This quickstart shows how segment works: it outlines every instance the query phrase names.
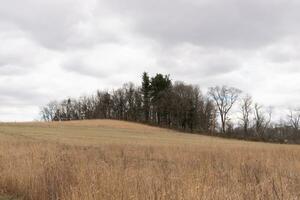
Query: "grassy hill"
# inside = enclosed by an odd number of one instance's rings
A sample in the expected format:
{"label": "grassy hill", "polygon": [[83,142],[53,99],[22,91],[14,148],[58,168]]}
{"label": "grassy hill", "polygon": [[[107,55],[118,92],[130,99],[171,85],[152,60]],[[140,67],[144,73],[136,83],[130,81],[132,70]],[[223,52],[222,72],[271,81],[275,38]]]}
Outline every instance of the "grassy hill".
{"label": "grassy hill", "polygon": [[44,123],[0,123],[0,194],[12,195],[21,199],[72,199],[76,200],[83,199],[300,199],[300,147],[293,145],[283,145],[238,141],[176,132],[176,131],[127,122],[110,120],[92,120],[90,121],[79,121]]}
{"label": "grassy hill", "polygon": [[226,140],[218,138],[184,133],[171,130],[135,123],[113,120],[87,120],[85,121],[78,121],[56,122],[45,123],[41,122],[27,123],[4,123],[0,124],[0,134],[3,136],[12,136],[29,140],[35,140],[61,143],[66,144],[89,146],[98,146],[104,144],[127,144],[150,145],[216,145],[217,143],[235,145],[239,145],[252,144],[233,140]]}

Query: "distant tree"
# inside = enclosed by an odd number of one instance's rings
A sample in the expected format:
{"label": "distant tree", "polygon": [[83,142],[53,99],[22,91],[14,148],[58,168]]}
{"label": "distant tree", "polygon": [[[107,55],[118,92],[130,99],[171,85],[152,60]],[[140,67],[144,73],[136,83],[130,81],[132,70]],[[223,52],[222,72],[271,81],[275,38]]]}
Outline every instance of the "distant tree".
{"label": "distant tree", "polygon": [[213,87],[209,88],[209,93],[208,91],[209,96],[213,99],[218,109],[220,115],[221,121],[221,125],[222,125],[221,129],[222,133],[226,134],[226,123],[228,119],[228,114],[231,109],[235,103],[238,99],[239,95],[241,92],[241,90],[232,87],[222,86],[223,87],[215,86],[217,87]]}
{"label": "distant tree", "polygon": [[58,103],[56,101],[52,101],[50,102],[45,106],[41,108],[41,114],[42,120],[47,121],[53,121],[55,117],[55,114],[58,108]]}
{"label": "distant tree", "polygon": [[126,102],[126,100],[124,88],[120,88],[113,92],[112,96],[112,100],[114,116],[115,119],[123,119],[125,118]]}
{"label": "distant tree", "polygon": [[167,95],[165,94],[171,89],[172,85],[172,83],[168,75],[157,74],[155,77],[151,78],[151,94],[150,92],[152,107],[153,105],[153,114],[152,118],[154,119],[156,123],[161,124],[161,119],[164,114],[166,117],[166,113],[163,113],[164,109],[166,109],[166,107],[164,106],[162,108],[162,105],[167,105],[166,102],[169,100]]}
{"label": "distant tree", "polygon": [[142,78],[142,89],[141,89],[143,96],[143,106],[145,121],[147,122],[149,121],[150,107],[150,94],[151,90],[150,79],[147,73],[145,72],[144,71]]}
{"label": "distant tree", "polygon": [[255,131],[258,137],[262,138],[263,136],[264,138],[265,133],[271,122],[272,116],[272,111],[270,108],[269,111],[268,110],[267,115],[265,111],[264,111],[262,106],[256,103],[254,107],[254,111],[255,117],[254,116],[255,124]]}
{"label": "distant tree", "polygon": [[202,101],[201,100],[199,110],[200,126],[200,130],[206,132],[204,133],[210,132],[208,133],[212,133],[215,131],[216,125],[216,116],[217,111],[215,106],[214,105],[213,101],[206,97],[204,97]]}
{"label": "distant tree", "polygon": [[125,99],[126,103],[125,106],[126,110],[126,114],[125,119],[128,120],[132,121],[135,117],[135,113],[134,108],[135,107],[134,96],[135,91],[134,84],[132,83],[126,83],[128,84],[124,84],[123,87],[125,94]]}
{"label": "distant tree", "polygon": [[108,91],[103,92],[101,91],[97,91],[97,93],[95,101],[96,101],[95,114],[96,118],[103,119],[107,119],[111,118],[111,113],[112,107],[111,96]]}
{"label": "distant tree", "polygon": [[242,122],[242,126],[245,134],[247,134],[250,126],[250,116],[252,112],[252,107],[253,101],[251,96],[247,94],[247,95],[242,98],[241,105],[240,104],[241,108],[240,108],[242,115],[241,120]]}
{"label": "distant tree", "polygon": [[95,119],[96,117],[97,100],[98,99],[94,96],[90,96],[90,97],[85,98],[85,102],[84,107],[85,105],[86,110],[84,110],[86,120],[87,119]]}
{"label": "distant tree", "polygon": [[192,132],[195,127],[198,121],[197,122],[198,115],[197,111],[199,104],[199,91],[191,85],[187,85],[182,82],[175,82],[173,89],[174,106],[173,109],[177,112],[173,114],[176,117],[179,128],[186,130],[188,127]]}
{"label": "distant tree", "polygon": [[288,120],[290,125],[294,130],[296,133],[299,129],[300,125],[300,108],[298,109],[293,109],[295,110],[291,109],[289,111]]}
{"label": "distant tree", "polygon": [[134,90],[134,121],[141,121],[145,120],[143,118],[144,111],[143,106],[143,100],[141,88],[139,87]]}
{"label": "distant tree", "polygon": [[60,111],[62,110],[58,108],[55,112],[55,117],[54,115],[53,121],[62,121],[63,120],[63,116],[64,116],[62,111]]}
{"label": "distant tree", "polygon": [[172,83],[170,79],[169,75],[156,74],[156,76],[151,78],[151,96],[154,101],[158,98],[159,98],[161,92],[167,90],[165,89],[169,89],[172,85]]}
{"label": "distant tree", "polygon": [[76,99],[74,99],[73,102],[72,108],[73,112],[72,110],[73,116],[73,120],[79,120],[83,119],[82,116],[82,105],[80,101]]}
{"label": "distant tree", "polygon": [[191,97],[188,101],[189,106],[188,115],[188,125],[191,132],[195,131],[194,130],[199,128],[200,122],[200,107],[203,101],[201,92],[198,86],[193,86],[191,85],[192,90],[191,91]]}
{"label": "distant tree", "polygon": [[73,118],[73,107],[72,102],[70,98],[69,97],[66,101],[66,116],[67,116],[66,120],[72,120]]}

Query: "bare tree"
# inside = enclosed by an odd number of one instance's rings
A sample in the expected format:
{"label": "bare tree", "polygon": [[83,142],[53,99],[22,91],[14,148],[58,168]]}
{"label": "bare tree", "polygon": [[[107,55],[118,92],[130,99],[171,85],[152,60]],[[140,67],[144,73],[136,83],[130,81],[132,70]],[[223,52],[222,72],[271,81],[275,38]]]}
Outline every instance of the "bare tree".
{"label": "bare tree", "polygon": [[237,100],[241,92],[242,91],[238,89],[233,87],[223,86],[222,87],[216,86],[217,87],[213,87],[209,88],[209,92],[208,93],[214,101],[219,111],[220,116],[222,125],[222,133],[226,133],[226,123],[228,119],[228,114],[231,109]]}
{"label": "bare tree", "polygon": [[55,114],[58,108],[58,102],[54,101],[49,102],[46,106],[45,106],[41,108],[41,114],[42,120],[47,121],[53,121],[55,117]]}
{"label": "bare tree", "polygon": [[300,126],[300,108],[296,109],[290,109],[288,117],[289,123],[295,131],[298,131]]}
{"label": "bare tree", "polygon": [[252,112],[252,106],[253,102],[252,97],[248,94],[242,98],[241,104],[241,108],[242,118],[241,116],[242,126],[245,134],[249,133],[248,132],[248,130],[250,126],[250,116]]}
{"label": "bare tree", "polygon": [[268,112],[268,116],[267,117],[264,111],[263,112],[263,107],[260,105],[256,103],[254,107],[254,112],[255,116],[254,121],[255,119],[255,129],[256,133],[259,137],[263,137],[266,131],[266,130],[269,126],[271,122],[272,116],[272,109],[270,108]]}

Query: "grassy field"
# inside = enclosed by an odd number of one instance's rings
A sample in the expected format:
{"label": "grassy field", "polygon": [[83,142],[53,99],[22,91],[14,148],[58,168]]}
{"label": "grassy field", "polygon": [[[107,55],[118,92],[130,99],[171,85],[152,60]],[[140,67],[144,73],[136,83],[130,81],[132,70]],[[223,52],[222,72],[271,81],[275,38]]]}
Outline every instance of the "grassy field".
{"label": "grassy field", "polygon": [[0,195],[7,195],[19,199],[50,200],[58,199],[62,200],[117,199],[163,199],[259,199],[300,199],[300,146],[290,145],[282,145],[248,142],[188,134],[133,123],[107,120],[94,120],[88,121],[45,123],[0,123]]}

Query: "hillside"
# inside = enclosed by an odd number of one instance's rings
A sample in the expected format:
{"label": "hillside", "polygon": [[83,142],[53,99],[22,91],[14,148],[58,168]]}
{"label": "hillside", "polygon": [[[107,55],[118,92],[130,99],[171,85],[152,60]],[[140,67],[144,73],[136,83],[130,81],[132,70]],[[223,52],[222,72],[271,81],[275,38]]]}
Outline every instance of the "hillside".
{"label": "hillside", "polygon": [[9,195],[23,199],[37,199],[42,200],[57,199],[210,199],[300,199],[300,147],[292,145],[283,145],[249,142],[216,138],[183,133],[129,122],[109,120],[93,120],[89,121],[78,121],[43,123],[0,123],[0,194]]}
{"label": "hillside", "polygon": [[137,123],[113,120],[84,120],[82,121],[50,122],[46,123],[42,122],[26,123],[6,123],[0,124],[0,134],[2,135],[20,137],[32,140],[46,140],[49,142],[57,142],[66,144],[90,146],[91,145],[98,146],[105,143],[108,144],[127,144],[150,145],[214,145],[218,144],[243,145],[249,145],[252,143],[246,142],[242,142],[234,140],[227,140],[213,137],[184,133],[167,129],[150,126]]}

